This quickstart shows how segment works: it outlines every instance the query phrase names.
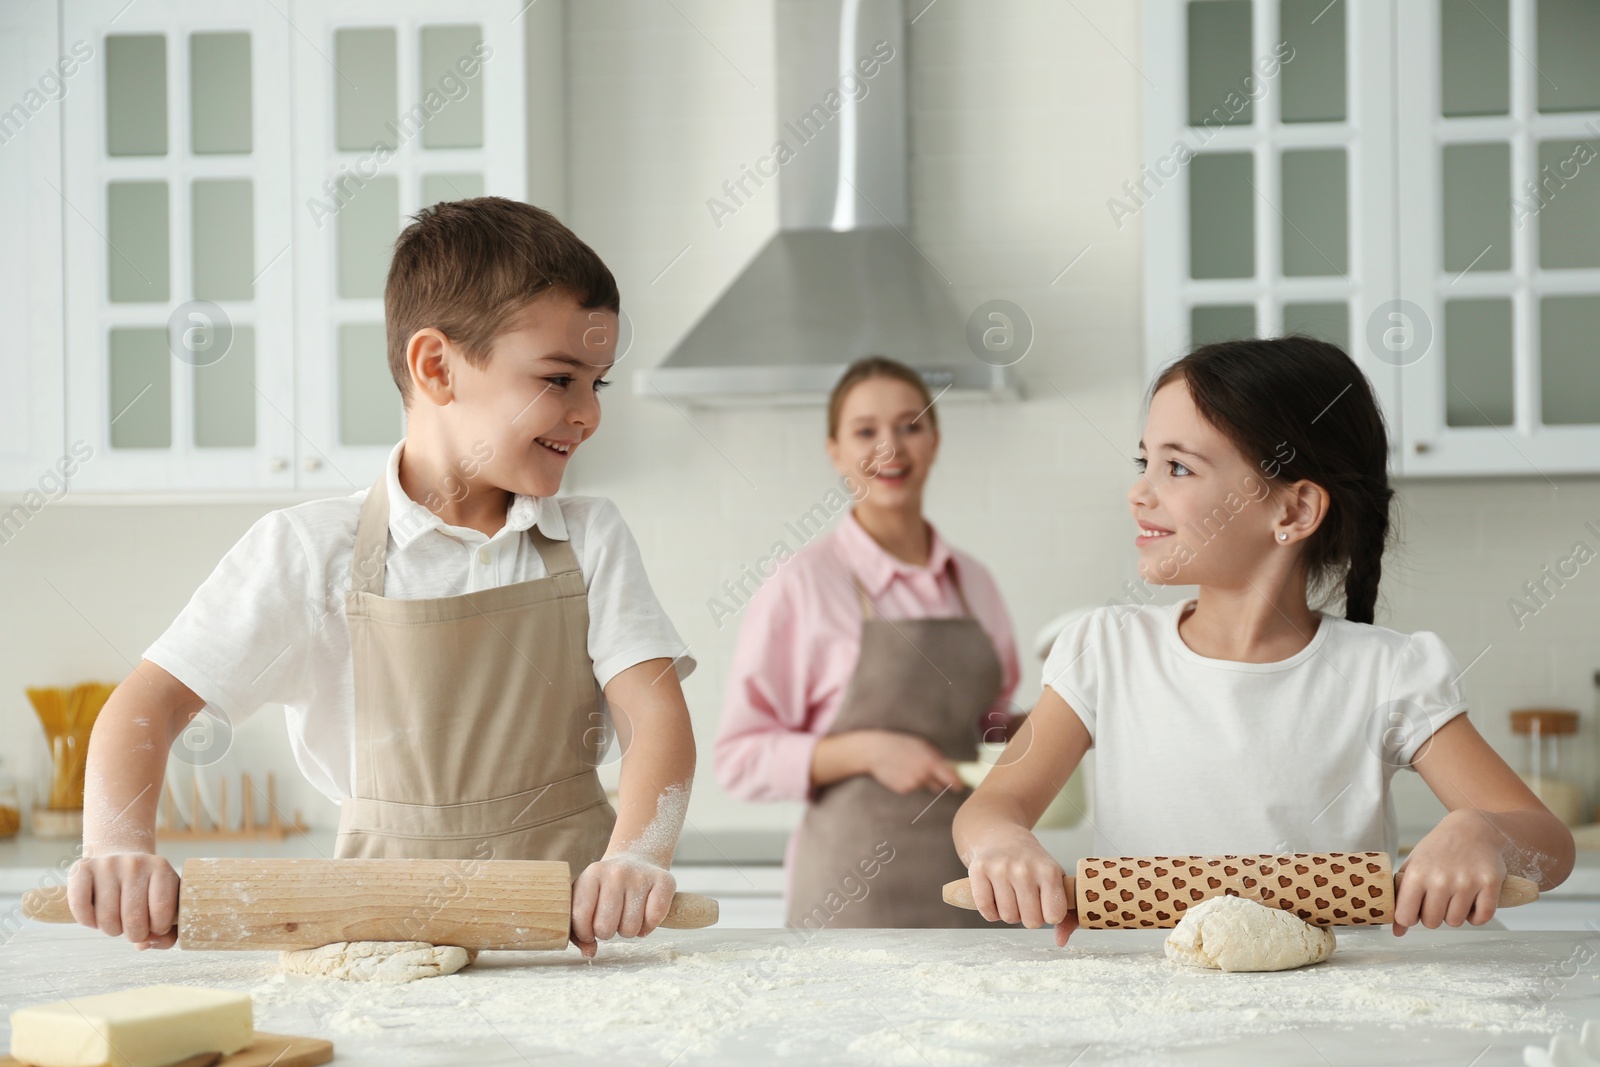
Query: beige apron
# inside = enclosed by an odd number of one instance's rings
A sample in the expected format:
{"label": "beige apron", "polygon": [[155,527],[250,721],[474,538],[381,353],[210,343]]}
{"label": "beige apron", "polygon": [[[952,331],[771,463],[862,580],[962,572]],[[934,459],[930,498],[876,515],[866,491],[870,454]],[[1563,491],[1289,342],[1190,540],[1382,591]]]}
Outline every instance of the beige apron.
{"label": "beige apron", "polygon": [[544,578],[435,599],[384,598],[389,509],[384,478],[380,478],[365,498],[357,527],[347,611],[353,658],[355,750],[353,796],[342,804],[335,852],[338,857],[566,860],[574,879],[606,850],[616,817],[595,771],[605,738],[588,644],[588,608],[584,581],[569,541],[552,540],[533,526],[526,533],[546,566]]}
{"label": "beige apron", "polygon": [[[920,790],[898,795],[869,775],[859,775],[825,786],[808,807],[797,832],[787,903],[787,924],[797,927],[988,927],[980,915],[944,904],[941,885],[967,874],[954,848],[951,824],[965,794]],[[974,760],[980,738],[980,715],[998,698],[1002,683],[1000,662],[989,635],[971,615],[957,580],[956,589],[966,615],[953,618],[881,620],[863,590],[855,584],[863,616],[860,657],[829,735],[864,729],[889,729],[923,736],[952,761]]]}

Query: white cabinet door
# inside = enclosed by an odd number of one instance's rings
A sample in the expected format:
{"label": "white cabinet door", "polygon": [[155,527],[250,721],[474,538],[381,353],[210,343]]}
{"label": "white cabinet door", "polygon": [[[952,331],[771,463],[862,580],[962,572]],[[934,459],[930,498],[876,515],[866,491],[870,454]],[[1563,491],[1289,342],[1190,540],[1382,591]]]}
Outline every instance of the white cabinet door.
{"label": "white cabinet door", "polygon": [[0,391],[0,491],[27,494],[0,518],[0,542],[8,541],[36,510],[66,492],[60,477],[65,464],[80,465],[85,457],[70,453],[63,420],[61,338],[63,325],[61,291],[60,107],[64,95],[87,93],[85,67],[98,59],[90,43],[82,40],[63,42],[58,35],[58,11],[54,2],[0,4],[0,134],[0,228],[7,236],[7,254],[0,256],[0,317],[11,335],[2,356],[6,388]]}
{"label": "white cabinet door", "polygon": [[1490,474],[1537,476],[1600,470],[1600,217],[1600,5],[1562,0],[1433,0],[1398,5],[1398,34],[1406,46],[1399,87],[1400,132],[1397,183],[1401,199],[1402,289],[1421,337],[1402,360],[1404,470],[1425,475]]}
{"label": "white cabinet door", "polygon": [[157,5],[130,5],[124,0],[75,0],[63,8],[64,41],[88,41],[96,54],[62,104],[67,436],[89,442],[96,455],[74,478],[74,487],[98,492],[293,488],[292,286],[286,256],[289,239],[289,26],[272,7],[239,0],[175,0]]}
{"label": "white cabinet door", "polygon": [[1388,0],[1146,0],[1143,23],[1147,69],[1165,73],[1145,99],[1145,166],[1139,181],[1123,188],[1112,209],[1144,225],[1146,294],[1146,368],[1153,373],[1197,344],[1237,337],[1308,333],[1341,345],[1368,375],[1392,426],[1399,412],[1396,367],[1369,351],[1363,337],[1395,290],[1391,6]]}
{"label": "white cabinet door", "polygon": [[393,241],[407,220],[426,205],[488,194],[523,199],[526,181],[521,4],[500,0],[461,0],[451,4],[362,0],[338,3],[295,2],[292,17],[304,38],[295,49],[295,113],[294,268],[296,276],[296,349],[300,483],[303,487],[353,490],[371,485],[404,430],[401,400],[388,364],[382,295]]}

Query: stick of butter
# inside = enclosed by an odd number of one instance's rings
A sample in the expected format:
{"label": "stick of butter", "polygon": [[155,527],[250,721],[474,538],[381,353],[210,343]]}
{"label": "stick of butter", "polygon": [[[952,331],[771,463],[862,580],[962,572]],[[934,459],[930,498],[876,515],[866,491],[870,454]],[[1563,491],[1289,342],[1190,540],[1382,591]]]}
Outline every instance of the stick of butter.
{"label": "stick of butter", "polygon": [[227,1055],[249,1046],[253,1040],[252,1003],[247,993],[188,986],[158,985],[22,1008],[11,1013],[11,1056],[22,1063],[42,1067],[161,1067],[200,1053],[219,1052]]}

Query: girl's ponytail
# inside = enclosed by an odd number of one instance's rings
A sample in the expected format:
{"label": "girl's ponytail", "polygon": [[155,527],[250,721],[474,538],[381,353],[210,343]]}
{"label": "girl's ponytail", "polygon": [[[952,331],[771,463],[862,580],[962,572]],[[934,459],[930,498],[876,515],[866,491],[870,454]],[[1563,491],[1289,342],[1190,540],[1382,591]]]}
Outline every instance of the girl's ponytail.
{"label": "girl's ponytail", "polygon": [[1385,479],[1381,484],[1366,486],[1347,496],[1346,500],[1361,501],[1369,505],[1359,510],[1352,508],[1348,567],[1344,581],[1345,619],[1350,621],[1370,624],[1374,622],[1376,603],[1384,553],[1388,544],[1390,523],[1389,514],[1393,492]]}

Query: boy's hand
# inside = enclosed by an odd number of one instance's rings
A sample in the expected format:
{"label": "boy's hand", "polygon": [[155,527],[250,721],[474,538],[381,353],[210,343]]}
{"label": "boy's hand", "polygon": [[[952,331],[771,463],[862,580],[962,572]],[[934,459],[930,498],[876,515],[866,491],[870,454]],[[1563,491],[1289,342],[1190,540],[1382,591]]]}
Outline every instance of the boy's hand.
{"label": "boy's hand", "polygon": [[987,920],[1022,924],[1031,930],[1047,924],[1054,926],[1056,944],[1062,948],[1079,924],[1073,902],[1068,900],[1064,884],[1065,871],[1029,832],[1025,832],[975,854],[969,865],[969,877],[974,901],[980,914]]}
{"label": "boy's hand", "polygon": [[619,935],[626,938],[649,935],[667,916],[676,887],[675,879],[669,871],[634,853],[622,852],[601,859],[584,869],[573,888],[571,926],[571,939],[585,957],[594,957],[598,942]]}
{"label": "boy's hand", "polygon": [[82,858],[72,866],[68,878],[68,903],[76,922],[115,937],[123,934],[139,948],[169,948],[176,942],[179,877],[166,858],[147,852],[122,852]]}
{"label": "boy's hand", "polygon": [[1420,924],[1433,930],[1442,924],[1457,928],[1465,921],[1479,926],[1493,918],[1507,871],[1503,852],[1508,840],[1492,822],[1472,809],[1460,809],[1449,813],[1416,845],[1396,879],[1396,903],[1392,929],[1397,937],[1404,934],[1409,927]]}

